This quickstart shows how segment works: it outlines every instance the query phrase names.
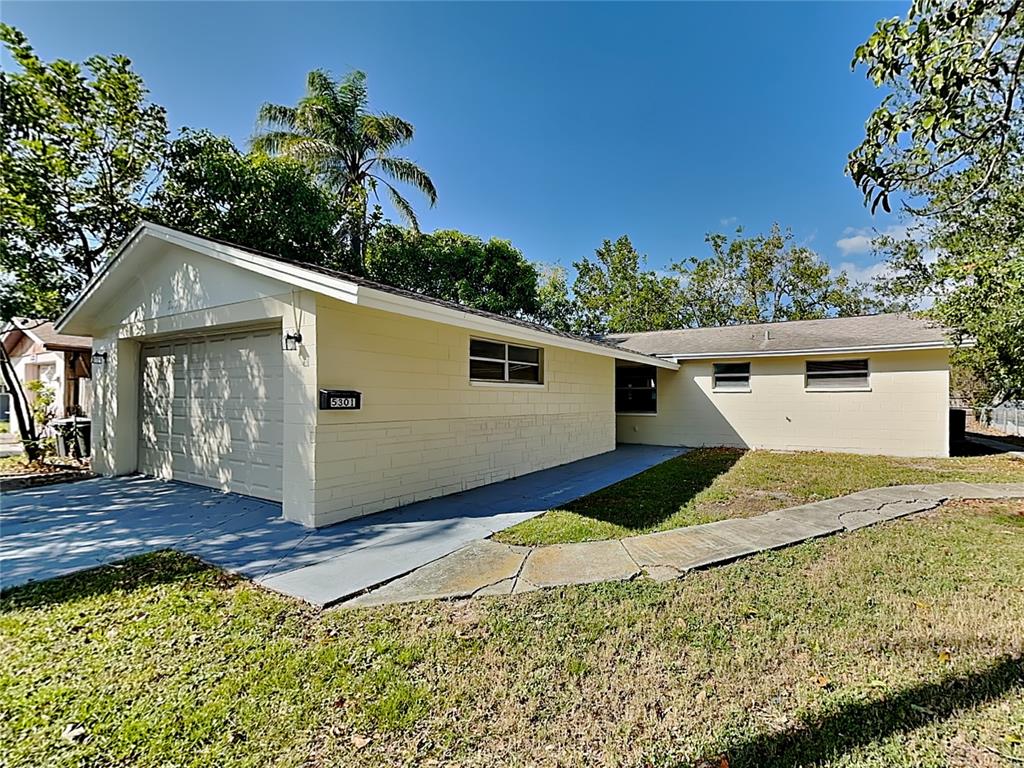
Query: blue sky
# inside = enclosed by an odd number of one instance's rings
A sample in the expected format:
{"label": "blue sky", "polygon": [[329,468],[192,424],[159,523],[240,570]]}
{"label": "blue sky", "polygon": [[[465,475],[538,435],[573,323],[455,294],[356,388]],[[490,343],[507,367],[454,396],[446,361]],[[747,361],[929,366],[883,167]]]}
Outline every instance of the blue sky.
{"label": "blue sky", "polygon": [[4,3],[2,19],[22,29],[42,57],[81,60],[94,53],[124,53],[133,60],[157,102],[166,107],[172,127],[204,127],[246,144],[260,102],[295,103],[309,69],[324,68],[339,74],[358,68],[367,72],[373,108],[396,113],[415,123],[417,136],[406,152],[430,173],[440,193],[435,209],[413,196],[424,229],[447,228],[510,239],[533,261],[569,265],[607,239],[627,233],[655,268],[707,251],[702,239],[708,231],[764,231],[776,220],[834,264],[848,263],[867,273],[872,268],[864,234],[899,225],[893,215],[870,216],[843,170],[846,155],[861,139],[863,122],[883,95],[849,67],[854,48],[870,34],[876,19],[905,14],[907,3],[412,4],[286,3]]}

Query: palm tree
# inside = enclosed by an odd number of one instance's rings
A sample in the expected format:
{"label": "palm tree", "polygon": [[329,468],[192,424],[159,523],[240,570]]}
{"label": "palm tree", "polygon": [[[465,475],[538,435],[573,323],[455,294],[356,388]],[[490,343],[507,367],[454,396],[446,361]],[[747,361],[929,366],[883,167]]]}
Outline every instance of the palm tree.
{"label": "palm tree", "polygon": [[338,82],[323,70],[314,70],[307,75],[306,94],[295,107],[266,103],[259,109],[257,133],[252,142],[253,149],[272,155],[289,157],[305,164],[319,182],[336,193],[350,224],[348,233],[353,259],[361,266],[366,245],[367,203],[370,193],[378,199],[378,189],[382,184],[396,210],[416,230],[419,226],[413,208],[392,182],[402,182],[419,189],[433,207],[437,198],[436,190],[427,173],[409,159],[392,156],[392,151],[408,143],[413,138],[413,125],[391,114],[372,114],[367,111],[368,98],[365,73],[358,71],[351,72]]}

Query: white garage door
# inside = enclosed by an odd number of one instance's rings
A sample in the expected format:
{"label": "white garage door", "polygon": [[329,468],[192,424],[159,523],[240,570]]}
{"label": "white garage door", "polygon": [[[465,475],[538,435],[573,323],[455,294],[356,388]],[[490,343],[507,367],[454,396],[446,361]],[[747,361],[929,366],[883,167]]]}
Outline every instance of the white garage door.
{"label": "white garage door", "polygon": [[283,416],[282,347],[279,327],[173,339],[143,345],[141,350],[139,472],[274,500],[281,500]]}

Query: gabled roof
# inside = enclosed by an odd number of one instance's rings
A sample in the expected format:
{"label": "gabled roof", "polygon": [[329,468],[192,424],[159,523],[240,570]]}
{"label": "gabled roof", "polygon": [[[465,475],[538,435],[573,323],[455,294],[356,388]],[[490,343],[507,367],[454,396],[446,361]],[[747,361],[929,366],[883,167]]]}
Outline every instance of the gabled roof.
{"label": "gabled roof", "polygon": [[738,357],[777,356],[791,354],[817,354],[942,348],[950,346],[945,329],[930,321],[907,314],[893,313],[849,317],[658,331],[630,334],[612,334],[604,337],[605,341],[636,351],[678,360]]}
{"label": "gabled roof", "polygon": [[346,273],[314,265],[287,260],[275,255],[149,223],[142,222],[97,272],[55,325],[59,331],[92,331],[89,321],[89,312],[103,304],[103,285],[118,271],[131,268],[132,253],[141,249],[148,242],[170,243],[296,287],[362,306],[467,328],[478,333],[500,335],[673,369],[678,367],[675,363],[646,355],[618,345],[561,332],[530,321],[504,316],[387,285]]}
{"label": "gabled roof", "polygon": [[11,322],[3,329],[3,343],[8,352],[12,351],[23,336],[30,338],[36,343],[43,345],[44,349],[51,351],[72,351],[91,350],[92,344],[92,337],[71,335],[58,333],[53,323],[49,321],[26,318],[12,318]]}

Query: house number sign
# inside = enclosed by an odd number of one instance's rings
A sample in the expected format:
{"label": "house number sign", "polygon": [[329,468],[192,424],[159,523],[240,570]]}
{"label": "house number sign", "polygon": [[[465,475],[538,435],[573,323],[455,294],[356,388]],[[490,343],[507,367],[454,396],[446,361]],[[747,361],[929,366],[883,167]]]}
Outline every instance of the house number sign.
{"label": "house number sign", "polygon": [[321,389],[319,392],[319,410],[357,410],[361,408],[362,393],[358,391]]}

